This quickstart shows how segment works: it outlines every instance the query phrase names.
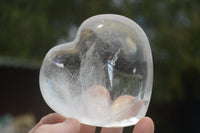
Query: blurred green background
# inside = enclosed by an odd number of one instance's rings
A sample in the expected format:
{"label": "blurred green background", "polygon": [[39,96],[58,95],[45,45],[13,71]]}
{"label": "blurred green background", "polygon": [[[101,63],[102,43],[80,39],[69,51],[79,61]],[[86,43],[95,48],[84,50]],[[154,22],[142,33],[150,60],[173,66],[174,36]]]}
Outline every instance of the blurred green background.
{"label": "blurred green background", "polygon": [[[38,83],[39,71],[41,63],[45,55],[50,48],[58,44],[65,42],[72,41],[76,34],[77,29],[84,20],[94,15],[110,13],[123,15],[135,21],[143,28],[149,39],[151,46],[154,62],[154,81],[152,97],[147,115],[151,117],[155,123],[155,132],[158,133],[196,132],[200,132],[199,122],[200,116],[200,89],[199,85],[200,81],[200,1],[198,0],[114,0],[101,0],[97,1],[93,0],[39,0],[0,0],[0,80],[1,84],[0,101],[1,105],[0,118],[4,118],[8,115],[14,117],[25,113],[29,113],[36,118],[36,122],[42,116],[51,111],[44,102],[41,96]],[[0,121],[0,124],[4,122]]]}

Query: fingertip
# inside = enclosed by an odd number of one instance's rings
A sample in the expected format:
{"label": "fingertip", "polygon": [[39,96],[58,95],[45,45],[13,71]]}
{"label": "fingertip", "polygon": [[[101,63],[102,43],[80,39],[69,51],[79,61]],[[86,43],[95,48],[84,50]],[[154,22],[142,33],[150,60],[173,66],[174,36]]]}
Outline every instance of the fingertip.
{"label": "fingertip", "polygon": [[66,120],[66,118],[62,116],[57,113],[51,113],[47,115],[42,118],[41,119],[39,123],[42,124],[53,124],[57,123],[62,122],[65,120]]}
{"label": "fingertip", "polygon": [[71,123],[73,125],[79,126],[80,128],[80,123],[77,119],[73,118],[69,118],[65,120],[64,123],[68,123],[66,124]]}
{"label": "fingertip", "polygon": [[67,119],[63,122],[64,125],[65,123],[65,125],[68,129],[69,130],[70,130],[76,133],[77,132],[78,133],[80,130],[80,126],[81,128],[80,123],[77,119],[73,118],[69,118]]}
{"label": "fingertip", "polygon": [[149,117],[145,117],[141,119],[143,121],[149,125],[151,125],[154,129],[154,124],[153,120]]}
{"label": "fingertip", "polygon": [[145,117],[141,119],[136,125],[134,129],[133,133],[154,133],[154,124],[153,120],[149,117]]}
{"label": "fingertip", "polygon": [[122,133],[123,132],[123,128],[102,128],[101,133]]}
{"label": "fingertip", "polygon": [[81,124],[80,132],[78,133],[94,133],[96,129],[96,127],[95,126],[85,125],[86,124]]}

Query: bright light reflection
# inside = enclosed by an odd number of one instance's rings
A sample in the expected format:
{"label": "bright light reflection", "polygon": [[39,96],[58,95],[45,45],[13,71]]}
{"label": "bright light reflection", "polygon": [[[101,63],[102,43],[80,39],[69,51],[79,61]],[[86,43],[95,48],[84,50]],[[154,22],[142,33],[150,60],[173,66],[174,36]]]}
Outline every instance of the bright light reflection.
{"label": "bright light reflection", "polygon": [[100,28],[104,25],[102,24],[101,24],[96,27]]}

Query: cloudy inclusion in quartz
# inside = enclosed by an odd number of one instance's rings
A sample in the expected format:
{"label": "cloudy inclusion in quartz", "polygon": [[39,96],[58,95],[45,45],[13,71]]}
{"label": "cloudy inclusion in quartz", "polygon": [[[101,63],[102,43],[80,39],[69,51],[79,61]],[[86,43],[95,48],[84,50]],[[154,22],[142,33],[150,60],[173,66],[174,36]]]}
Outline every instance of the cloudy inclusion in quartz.
{"label": "cloudy inclusion in quartz", "polygon": [[49,106],[56,112],[66,117],[73,117],[77,119],[82,123],[95,126],[110,127],[122,127],[136,124],[138,120],[144,117],[148,107],[151,95],[153,76],[152,56],[148,40],[142,29],[133,21],[125,17],[117,15],[108,14],[106,15],[100,15],[92,17],[83,22],[79,29],[76,37],[74,41],[53,47],[47,54],[43,62],[40,73],[40,86],[43,97]]}

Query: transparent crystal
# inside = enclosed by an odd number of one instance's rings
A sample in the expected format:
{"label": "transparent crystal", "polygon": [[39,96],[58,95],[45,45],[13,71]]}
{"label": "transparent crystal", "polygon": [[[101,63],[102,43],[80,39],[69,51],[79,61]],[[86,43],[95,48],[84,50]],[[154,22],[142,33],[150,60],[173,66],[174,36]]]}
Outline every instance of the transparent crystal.
{"label": "transparent crystal", "polygon": [[138,120],[145,116],[149,103],[152,89],[153,73],[152,57],[149,42],[143,30],[133,21],[125,17],[117,15],[107,14],[92,17],[83,22],[79,29],[74,41],[53,47],[47,54],[43,62],[40,73],[40,86],[43,97],[49,106],[56,112],[66,117],[73,117],[77,119],[82,123],[95,126],[108,127],[122,127],[136,124]]}

